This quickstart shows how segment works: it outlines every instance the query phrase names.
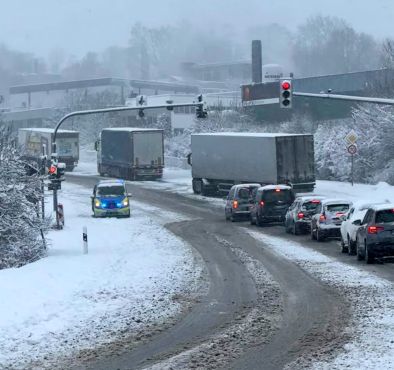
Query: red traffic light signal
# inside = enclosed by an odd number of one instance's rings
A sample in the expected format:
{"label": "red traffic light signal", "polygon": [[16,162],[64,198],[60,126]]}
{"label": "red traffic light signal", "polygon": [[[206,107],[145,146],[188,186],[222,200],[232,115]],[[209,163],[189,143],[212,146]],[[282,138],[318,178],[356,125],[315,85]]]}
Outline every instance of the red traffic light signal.
{"label": "red traffic light signal", "polygon": [[285,90],[289,90],[291,87],[291,83],[288,81],[283,81],[282,84],[282,89]]}
{"label": "red traffic light signal", "polygon": [[57,173],[57,167],[55,165],[51,165],[49,169],[48,170],[48,174],[51,175],[56,175]]}

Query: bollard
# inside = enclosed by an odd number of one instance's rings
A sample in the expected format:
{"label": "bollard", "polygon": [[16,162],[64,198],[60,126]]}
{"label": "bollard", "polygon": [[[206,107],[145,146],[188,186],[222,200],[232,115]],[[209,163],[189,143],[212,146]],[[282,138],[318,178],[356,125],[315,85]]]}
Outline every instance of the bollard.
{"label": "bollard", "polygon": [[64,209],[63,204],[58,203],[57,207],[58,217],[59,226],[61,229],[63,228],[65,224],[64,213]]}
{"label": "bollard", "polygon": [[88,254],[88,241],[87,232],[87,228],[85,225],[83,228],[83,254]]}

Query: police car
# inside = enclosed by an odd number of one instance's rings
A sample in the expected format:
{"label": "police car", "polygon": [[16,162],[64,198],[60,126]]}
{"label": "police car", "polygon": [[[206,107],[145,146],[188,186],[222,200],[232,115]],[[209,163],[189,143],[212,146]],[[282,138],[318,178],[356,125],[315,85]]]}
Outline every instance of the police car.
{"label": "police car", "polygon": [[112,216],[119,217],[130,217],[130,208],[129,199],[131,195],[127,193],[124,180],[104,180],[95,185],[93,192],[92,201],[92,209],[94,217],[108,217]]}

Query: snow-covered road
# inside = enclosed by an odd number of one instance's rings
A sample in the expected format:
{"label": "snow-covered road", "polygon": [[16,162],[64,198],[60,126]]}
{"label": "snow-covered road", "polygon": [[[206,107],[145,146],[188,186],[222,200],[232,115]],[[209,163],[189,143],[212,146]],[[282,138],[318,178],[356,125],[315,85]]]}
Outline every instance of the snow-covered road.
{"label": "snow-covered road", "polygon": [[[199,263],[189,247],[175,237],[163,227],[164,223],[184,219],[177,214],[163,211],[156,208],[132,201],[132,217],[128,219],[93,219],[91,215],[89,189],[65,182],[61,194],[61,200],[64,205],[66,225],[64,230],[49,232],[50,245],[47,258],[18,269],[0,270],[0,289],[2,296],[0,303],[0,368],[24,368],[32,365],[38,368],[54,368],[58,362],[77,356],[121,338],[124,333],[139,335],[147,328],[166,322],[178,314],[182,308],[182,296],[190,296],[196,292],[201,271]],[[82,255],[82,229],[84,225],[88,228],[89,255]]]}

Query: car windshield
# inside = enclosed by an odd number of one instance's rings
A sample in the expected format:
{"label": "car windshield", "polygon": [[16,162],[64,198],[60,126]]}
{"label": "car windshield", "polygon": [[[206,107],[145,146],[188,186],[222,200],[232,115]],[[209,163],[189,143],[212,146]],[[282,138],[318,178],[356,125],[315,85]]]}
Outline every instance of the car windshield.
{"label": "car windshield", "polygon": [[326,210],[329,212],[346,212],[349,210],[350,206],[349,204],[331,204],[326,206]]}
{"label": "car windshield", "polygon": [[263,200],[268,203],[273,202],[279,202],[277,201],[285,202],[287,203],[292,201],[291,191],[287,190],[276,189],[274,190],[270,190],[264,191],[263,196]]}
{"label": "car windshield", "polygon": [[118,186],[114,185],[116,186],[102,186],[98,187],[97,191],[97,195],[100,196],[119,196],[124,195],[125,191],[123,186]]}
{"label": "car windshield", "polygon": [[378,211],[376,214],[376,223],[393,223],[394,221],[394,210],[392,209],[388,209],[390,210],[386,210]]}

